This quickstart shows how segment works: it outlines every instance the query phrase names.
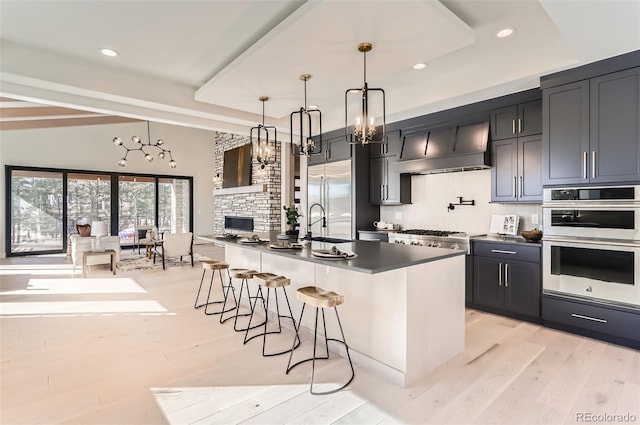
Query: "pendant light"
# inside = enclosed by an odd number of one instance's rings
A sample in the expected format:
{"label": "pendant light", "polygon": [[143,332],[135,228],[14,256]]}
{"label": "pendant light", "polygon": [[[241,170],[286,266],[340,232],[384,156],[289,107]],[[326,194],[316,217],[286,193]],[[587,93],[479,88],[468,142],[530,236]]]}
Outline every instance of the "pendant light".
{"label": "pendant light", "polygon": [[[267,165],[275,163],[275,143],[277,139],[277,130],[275,126],[266,126],[264,122],[265,120],[265,104],[270,98],[266,96],[260,96],[258,100],[262,102],[262,123],[255,127],[251,128],[250,133],[250,141],[256,143],[256,160],[261,165],[260,169],[265,169]],[[269,132],[273,130],[273,146],[269,142]]]}
{"label": "pendant light", "polygon": [[[345,90],[345,137],[348,144],[360,144],[364,145],[372,143],[385,143],[386,137],[385,94],[383,88],[369,88],[366,79],[366,54],[372,50],[372,44],[368,42],[363,42],[358,45],[358,51],[363,53],[364,61],[364,82],[363,87]],[[376,96],[371,95],[378,91],[381,95],[381,102],[375,110],[381,112],[382,116],[382,123],[376,127],[375,117],[371,111],[372,102]],[[359,95],[361,108],[357,113],[350,114],[349,106],[349,102],[355,95]],[[353,129],[351,133],[348,132],[351,127]],[[348,121],[351,116],[353,121]]]}
{"label": "pendant light", "polygon": [[[307,104],[307,81],[313,77],[309,74],[303,74],[298,77],[304,82],[304,106],[290,114],[290,148],[292,156],[308,156],[322,153],[322,120],[321,111],[317,108],[308,109]],[[318,122],[318,126],[319,132],[315,141],[313,137],[314,131],[313,124],[314,120]],[[299,132],[299,140],[294,142],[294,133]],[[294,128],[294,120],[298,121],[299,129]]]}
{"label": "pendant light", "polygon": [[147,123],[148,142],[144,143],[141,138],[136,135],[132,136],[131,140],[134,144],[135,147],[131,148],[126,146],[121,137],[114,137],[112,143],[116,146],[122,147],[125,151],[125,155],[119,160],[118,165],[122,167],[126,167],[128,154],[132,151],[140,151],[146,161],[150,163],[154,160],[154,156],[149,152],[149,148],[155,148],[158,152],[158,159],[163,160],[168,153],[170,159],[169,164],[170,168],[176,168],[177,165],[172,156],[171,150],[165,149],[163,139],[158,139],[154,142],[151,142],[150,131],[150,124],[148,120]]}

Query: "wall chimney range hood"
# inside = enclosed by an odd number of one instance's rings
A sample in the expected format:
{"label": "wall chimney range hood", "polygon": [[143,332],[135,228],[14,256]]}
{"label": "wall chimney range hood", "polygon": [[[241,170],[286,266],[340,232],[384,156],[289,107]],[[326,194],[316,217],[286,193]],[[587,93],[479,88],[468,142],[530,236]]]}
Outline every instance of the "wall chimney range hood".
{"label": "wall chimney range hood", "polygon": [[403,132],[402,147],[399,159],[394,168],[401,173],[418,174],[428,174],[464,171],[490,168],[491,162],[489,144],[489,121],[483,121],[467,124],[433,128],[424,128],[419,130]]}

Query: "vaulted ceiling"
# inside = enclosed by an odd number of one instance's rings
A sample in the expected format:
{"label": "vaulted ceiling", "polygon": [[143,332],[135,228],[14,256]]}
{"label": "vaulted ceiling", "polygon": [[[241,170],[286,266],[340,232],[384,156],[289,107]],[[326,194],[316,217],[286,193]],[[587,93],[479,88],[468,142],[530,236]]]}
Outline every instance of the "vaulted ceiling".
{"label": "vaulted ceiling", "polygon": [[[71,124],[141,119],[244,134],[261,119],[262,107],[257,97],[265,95],[272,99],[265,105],[266,121],[287,133],[290,113],[302,106],[304,90],[298,75],[309,72],[308,99],[322,110],[325,131],[344,126],[344,92],[363,83],[363,55],[357,51],[358,42],[371,42],[374,48],[367,56],[367,80],[370,86],[385,88],[387,103],[387,121],[394,121],[539,86],[539,76],[640,48],[640,2],[620,0],[522,0],[518,1],[456,0],[386,0],[382,1],[314,0],[104,1],[0,1],[0,95],[11,100],[0,102],[0,124],[4,130],[50,125],[62,116]],[[509,38],[496,38],[496,32],[506,27],[517,29]],[[120,56],[108,58],[98,52],[103,46],[117,50]],[[426,69],[413,70],[415,63],[426,63]],[[15,100],[30,102],[20,106]],[[39,113],[44,119],[34,120]]]}

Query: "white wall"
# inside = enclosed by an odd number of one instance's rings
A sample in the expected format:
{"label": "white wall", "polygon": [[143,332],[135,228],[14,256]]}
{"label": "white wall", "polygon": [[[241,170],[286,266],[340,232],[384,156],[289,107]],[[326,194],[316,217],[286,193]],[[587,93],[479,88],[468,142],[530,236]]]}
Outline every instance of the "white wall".
{"label": "white wall", "polygon": [[[491,169],[442,174],[422,175],[412,176],[412,204],[408,205],[381,207],[381,219],[386,222],[401,224],[406,229],[413,228],[462,231],[471,234],[485,234],[489,232],[491,214],[518,214],[520,218],[520,230],[529,230],[535,227],[542,227],[541,204],[500,204],[490,203],[491,197]],[[453,211],[448,211],[447,207],[449,203],[458,203],[458,196],[462,196],[464,200],[475,200],[475,206],[456,206]],[[531,220],[532,213],[539,214],[539,225],[532,225]]]}
{"label": "white wall", "polygon": [[6,236],[5,219],[6,202],[4,165],[15,165],[71,169],[190,176],[194,177],[194,234],[213,234],[213,174],[214,132],[203,130],[157,123],[151,123],[151,140],[162,138],[165,142],[165,147],[171,150],[178,167],[173,170],[168,165],[168,160],[160,161],[156,158],[153,163],[147,163],[139,152],[131,152],[128,157],[128,164],[126,168],[119,167],[117,163],[124,153],[123,149],[112,145],[112,139],[118,135],[131,147],[131,135],[137,135],[146,140],[147,136],[146,122],[23,130],[9,130],[0,132],[0,163],[3,169],[0,178],[1,203],[0,212],[0,257],[6,254],[5,240]]}

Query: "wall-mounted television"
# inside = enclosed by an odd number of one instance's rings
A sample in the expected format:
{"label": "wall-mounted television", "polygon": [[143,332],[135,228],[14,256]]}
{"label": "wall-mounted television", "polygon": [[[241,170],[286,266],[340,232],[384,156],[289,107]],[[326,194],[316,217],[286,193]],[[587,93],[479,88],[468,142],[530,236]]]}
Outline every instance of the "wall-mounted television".
{"label": "wall-mounted television", "polygon": [[252,144],[250,143],[226,151],[224,152],[223,173],[223,182],[222,187],[227,188],[251,185],[251,176]]}

